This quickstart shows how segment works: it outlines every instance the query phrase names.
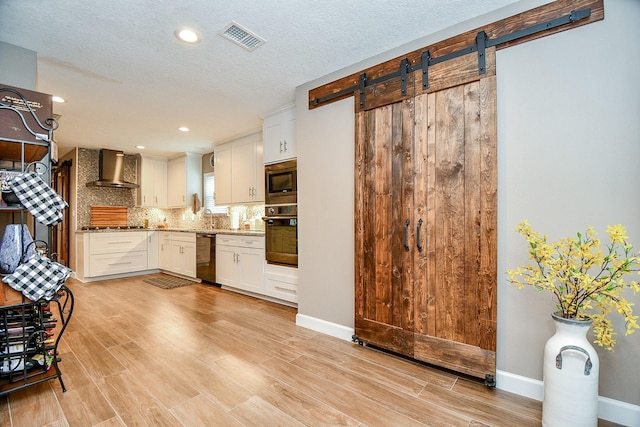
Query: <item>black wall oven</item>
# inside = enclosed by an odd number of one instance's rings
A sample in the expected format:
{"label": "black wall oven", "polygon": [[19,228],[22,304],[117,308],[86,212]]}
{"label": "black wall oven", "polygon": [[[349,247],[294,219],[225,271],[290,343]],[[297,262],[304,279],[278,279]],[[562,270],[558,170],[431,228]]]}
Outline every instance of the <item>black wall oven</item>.
{"label": "black wall oven", "polygon": [[297,267],[298,263],[298,252],[297,231],[298,227],[297,210],[297,205],[273,205],[271,206],[265,206],[265,216],[263,217],[266,227],[265,233],[266,253],[266,259],[268,263],[288,266]]}

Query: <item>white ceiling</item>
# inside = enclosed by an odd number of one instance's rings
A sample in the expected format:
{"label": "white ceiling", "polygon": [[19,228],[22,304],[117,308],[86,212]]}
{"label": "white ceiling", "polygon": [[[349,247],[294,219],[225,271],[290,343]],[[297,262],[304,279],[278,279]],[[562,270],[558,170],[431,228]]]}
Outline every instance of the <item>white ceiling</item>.
{"label": "white ceiling", "polygon": [[[59,130],[55,134],[62,154],[72,147],[121,149],[128,153],[138,152],[134,145],[145,145],[148,153],[167,157],[179,152],[210,152],[216,143],[260,130],[263,116],[294,101],[294,91],[297,86],[450,26],[516,2],[512,0],[228,0],[111,0],[107,1],[47,0],[0,0],[0,41],[38,52],[37,90],[66,98],[68,103],[54,105],[54,113],[61,115]],[[216,34],[233,20],[267,40],[265,44],[251,53]],[[195,30],[204,38],[199,45],[187,45],[174,38],[174,31],[185,25]],[[178,126],[190,127],[190,133],[178,132]]]}

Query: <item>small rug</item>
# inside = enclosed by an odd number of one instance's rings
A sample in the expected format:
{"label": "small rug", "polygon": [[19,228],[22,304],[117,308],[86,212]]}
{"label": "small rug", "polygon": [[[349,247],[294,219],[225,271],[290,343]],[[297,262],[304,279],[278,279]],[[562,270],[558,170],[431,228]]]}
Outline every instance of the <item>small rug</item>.
{"label": "small rug", "polygon": [[142,280],[147,283],[151,284],[157,287],[165,289],[170,289],[182,287],[198,283],[194,281],[174,276],[166,275],[167,276],[155,277]]}

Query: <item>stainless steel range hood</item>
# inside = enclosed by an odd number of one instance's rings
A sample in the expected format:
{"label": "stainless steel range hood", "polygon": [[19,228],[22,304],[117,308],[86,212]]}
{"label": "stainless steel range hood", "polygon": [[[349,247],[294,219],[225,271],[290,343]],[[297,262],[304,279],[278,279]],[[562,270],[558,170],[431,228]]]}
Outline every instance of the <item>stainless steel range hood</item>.
{"label": "stainless steel range hood", "polygon": [[99,180],[85,184],[89,187],[131,188],[139,188],[138,184],[128,182],[124,180],[124,152],[115,150],[101,149],[99,155]]}

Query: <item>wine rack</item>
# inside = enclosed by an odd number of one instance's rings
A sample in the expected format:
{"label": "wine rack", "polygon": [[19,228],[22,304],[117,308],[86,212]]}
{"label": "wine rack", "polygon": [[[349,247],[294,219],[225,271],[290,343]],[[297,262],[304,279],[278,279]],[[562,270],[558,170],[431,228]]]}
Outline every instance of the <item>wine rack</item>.
{"label": "wine rack", "polygon": [[[66,391],[59,366],[58,345],[73,313],[74,296],[64,283],[44,299],[32,301],[0,280],[0,396],[46,381],[58,378],[63,392]],[[37,165],[35,172],[41,175],[46,183],[50,185],[51,161],[51,146],[53,142],[53,132],[57,127],[57,122],[51,118],[51,96],[35,92],[0,85],[0,173],[17,174],[26,172],[31,165]],[[34,242],[44,243],[44,247],[34,247],[44,257],[53,260],[57,257],[50,250],[52,232],[51,227],[37,221],[23,205],[3,188],[0,209],[0,230],[9,224],[19,224],[32,230]],[[21,264],[27,259],[27,250],[21,241],[18,247],[22,248]],[[0,274],[1,279],[8,274]]]}
{"label": "wine rack", "polygon": [[54,378],[58,378],[63,392],[66,391],[58,364],[60,360],[57,349],[60,339],[70,320],[73,310],[74,301],[73,294],[64,284],[51,301],[44,301],[28,302],[0,307],[0,396]]}

